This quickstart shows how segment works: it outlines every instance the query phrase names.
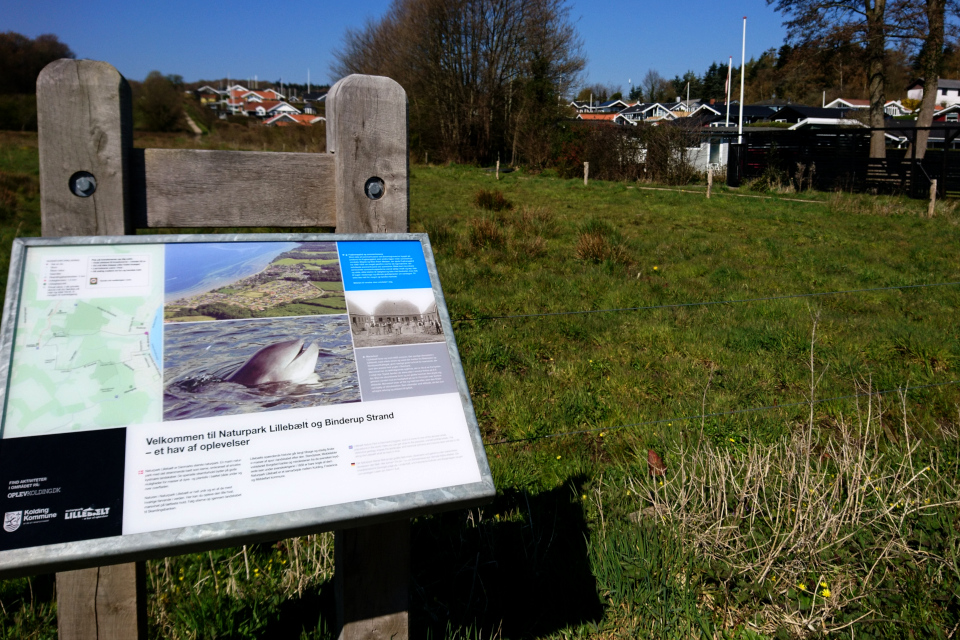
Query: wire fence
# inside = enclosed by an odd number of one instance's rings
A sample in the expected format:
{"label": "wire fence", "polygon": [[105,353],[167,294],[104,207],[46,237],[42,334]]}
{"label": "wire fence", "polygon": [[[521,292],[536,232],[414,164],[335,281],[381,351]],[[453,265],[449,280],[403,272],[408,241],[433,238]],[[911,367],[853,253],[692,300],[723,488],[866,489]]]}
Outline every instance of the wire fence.
{"label": "wire fence", "polygon": [[[734,415],[803,406],[815,406],[845,400],[887,395],[896,392],[960,385],[960,379],[909,387],[900,387],[864,393],[851,394],[821,399],[810,399],[802,401],[736,409],[725,411],[636,422],[605,427],[570,430],[513,439],[504,439],[484,442],[485,446],[496,446],[537,441],[565,436],[612,432],[630,428],[729,416]],[[454,323],[468,323],[484,321],[519,319],[604,313],[631,312],[665,309],[763,302],[898,290],[919,289],[960,285],[960,281],[903,285],[808,293],[713,301],[705,301],[604,309],[470,317],[455,318]]]}
{"label": "wire fence", "polygon": [[903,285],[823,292],[816,292],[800,294],[790,294],[742,299],[734,299],[715,301],[703,301],[632,307],[571,311],[566,311],[469,317],[460,317],[453,320],[454,323],[465,323],[497,320],[576,315],[638,311],[677,308],[711,306],[774,301],[790,299],[797,299],[874,292],[952,286],[960,285],[960,280],[951,282]]}
{"label": "wire fence", "polygon": [[604,434],[608,432],[643,426],[649,426],[667,423],[697,420],[778,409],[803,406],[814,406],[844,400],[880,396],[896,392],[902,392],[906,393],[912,390],[935,388],[960,384],[960,379],[910,387],[901,387],[855,394],[851,394],[822,399],[807,400],[803,401],[737,409],[726,411],[659,419],[599,428],[572,430],[515,439],[506,439],[489,442],[484,442],[485,446],[496,446],[500,445],[534,441],[571,435],[578,435],[596,433]]}

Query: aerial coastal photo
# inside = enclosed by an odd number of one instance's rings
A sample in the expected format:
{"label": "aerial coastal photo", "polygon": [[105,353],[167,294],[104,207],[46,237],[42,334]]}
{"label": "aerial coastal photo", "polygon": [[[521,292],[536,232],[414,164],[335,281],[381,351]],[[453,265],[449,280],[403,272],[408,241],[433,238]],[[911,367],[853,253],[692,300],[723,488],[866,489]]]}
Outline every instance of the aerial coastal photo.
{"label": "aerial coastal photo", "polygon": [[291,316],[342,314],[346,311],[339,261],[335,242],[248,242],[244,243],[187,243],[167,246],[166,260],[166,282],[164,322],[169,323]]}

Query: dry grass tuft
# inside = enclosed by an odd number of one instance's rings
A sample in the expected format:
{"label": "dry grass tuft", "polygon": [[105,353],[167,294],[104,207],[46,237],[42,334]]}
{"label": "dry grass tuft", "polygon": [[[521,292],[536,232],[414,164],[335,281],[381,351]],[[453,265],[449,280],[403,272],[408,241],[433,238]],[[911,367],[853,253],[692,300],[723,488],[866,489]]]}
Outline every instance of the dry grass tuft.
{"label": "dry grass tuft", "polygon": [[922,550],[911,538],[905,522],[946,505],[956,505],[959,501],[938,480],[940,466],[949,466],[950,460],[920,459],[920,442],[912,437],[906,422],[902,426],[901,450],[885,454],[878,401],[871,397],[853,419],[841,418],[834,438],[818,443],[811,424],[800,428],[794,436],[774,445],[756,445],[730,450],[706,442],[695,448],[673,451],[671,469],[661,483],[640,476],[629,479],[628,489],[646,498],[649,514],[676,527],[698,555],[725,568],[731,579],[744,580],[769,596],[762,615],[768,632],[787,625],[797,635],[843,628],[843,609],[876,589],[889,568],[907,557],[929,567],[932,573],[957,571],[956,559],[938,558]]}
{"label": "dry grass tuft", "polygon": [[474,196],[474,204],[481,209],[497,212],[513,209],[514,205],[504,197],[503,193],[497,190],[492,190],[479,189]]}
{"label": "dry grass tuft", "polygon": [[474,249],[493,248],[501,249],[506,245],[507,237],[496,222],[487,218],[476,218],[471,221],[469,232],[469,238],[470,244]]}
{"label": "dry grass tuft", "polygon": [[579,235],[575,251],[577,258],[584,261],[597,264],[609,261],[615,263],[627,265],[633,263],[625,246],[621,243],[609,240],[603,233],[587,231]]}

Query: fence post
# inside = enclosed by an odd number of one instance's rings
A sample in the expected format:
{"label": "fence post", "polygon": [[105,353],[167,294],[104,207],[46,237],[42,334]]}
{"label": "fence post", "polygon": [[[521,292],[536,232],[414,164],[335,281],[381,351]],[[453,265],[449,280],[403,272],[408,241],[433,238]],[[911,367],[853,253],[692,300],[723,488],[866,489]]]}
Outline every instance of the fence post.
{"label": "fence post", "polygon": [[935,213],[935,208],[937,193],[937,186],[938,182],[937,179],[931,180],[929,195],[929,201],[927,215],[928,218],[933,218]]}
{"label": "fence post", "polygon": [[710,199],[711,195],[713,180],[713,172],[712,167],[708,167],[707,176],[707,183],[706,198]]}
{"label": "fence post", "polygon": [[[122,235],[132,230],[128,162],[132,145],[132,119],[129,85],[112,66],[104,62],[63,59],[47,65],[38,77],[37,91],[41,195],[42,236],[102,235]],[[60,640],[96,638],[100,640],[146,638],[146,599],[143,563],[127,564],[57,573],[58,628]],[[76,174],[81,171],[93,177],[78,183]]]}
{"label": "fence post", "polygon": [[[327,99],[327,150],[336,156],[337,231],[341,233],[386,232],[408,232],[408,201],[407,99],[401,86],[389,78],[351,75],[338,81],[329,91]],[[392,638],[402,640],[408,637],[408,614],[410,558],[410,523],[408,519],[379,525],[340,530],[335,533],[335,585],[340,640]],[[380,178],[382,193],[371,186]]]}
{"label": "fence post", "polygon": [[390,233],[407,232],[409,228],[408,207],[409,200],[408,185],[409,168],[407,138],[407,98],[402,87],[392,79],[376,76],[350,75],[337,82],[330,90],[327,97],[327,152],[335,154],[335,184],[338,233]]}
{"label": "fence post", "polygon": [[584,162],[584,186],[588,186],[589,168],[589,162]]}
{"label": "fence post", "polygon": [[[132,146],[132,115],[129,86],[124,78],[110,65],[104,62],[62,59],[54,62],[43,69],[37,80],[38,138],[40,158],[42,236],[91,235],[122,235],[132,232],[128,160]],[[90,173],[95,181],[95,189],[85,198],[71,191],[70,179],[79,171]]]}

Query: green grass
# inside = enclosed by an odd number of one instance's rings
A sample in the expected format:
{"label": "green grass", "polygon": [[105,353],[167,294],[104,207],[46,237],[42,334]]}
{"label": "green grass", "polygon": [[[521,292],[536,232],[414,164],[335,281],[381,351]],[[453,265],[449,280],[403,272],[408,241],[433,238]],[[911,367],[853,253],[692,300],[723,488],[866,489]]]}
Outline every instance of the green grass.
{"label": "green grass", "polygon": [[318,289],[322,291],[337,292],[343,292],[343,286],[342,282],[313,281],[311,281],[310,284]]}
{"label": "green grass", "polygon": [[[960,289],[958,285],[757,301],[785,295],[960,281],[960,219],[952,202],[940,203],[935,219],[922,218],[927,204],[900,198],[804,193],[802,203],[782,197],[744,198],[716,184],[713,198],[632,184],[575,181],[518,171],[496,178],[472,167],[413,167],[411,173],[411,231],[428,231],[499,495],[489,506],[419,518],[413,523],[412,638],[776,638],[832,636],[864,638],[946,637],[960,624],[960,540],[958,414],[960,374]],[[333,637],[333,605],[329,535],[148,562],[151,637]],[[53,637],[52,598],[35,579],[0,583],[0,637]],[[18,190],[16,210],[0,229],[7,252],[17,223],[20,235],[38,233],[36,194]],[[0,148],[0,171],[36,176],[35,144],[6,138]],[[813,396],[822,400],[861,392],[911,387],[903,393],[818,403],[810,414],[812,332],[816,321]],[[499,191],[514,208],[495,212],[477,208],[477,192]],[[640,310],[501,319],[491,316],[624,309]],[[665,476],[651,475],[647,451],[658,451],[666,466]],[[703,301],[728,301],[710,306],[668,306]]]}
{"label": "green grass", "polygon": [[307,268],[317,268],[326,265],[339,263],[339,259],[301,259],[285,258],[283,259],[275,260],[273,264],[288,266],[289,265],[303,265]]}

